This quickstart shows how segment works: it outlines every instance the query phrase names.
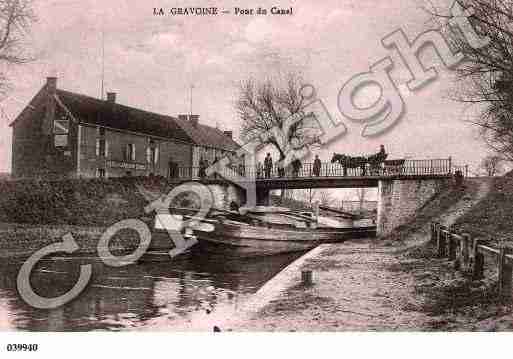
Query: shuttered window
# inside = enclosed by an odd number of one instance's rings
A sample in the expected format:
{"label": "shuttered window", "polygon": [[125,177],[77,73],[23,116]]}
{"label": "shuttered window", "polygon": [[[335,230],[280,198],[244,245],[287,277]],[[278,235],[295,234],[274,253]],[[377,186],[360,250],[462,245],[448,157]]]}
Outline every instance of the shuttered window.
{"label": "shuttered window", "polygon": [[107,147],[107,142],[104,128],[98,128],[98,136],[96,140],[96,156],[107,157],[108,152]]}
{"label": "shuttered window", "polygon": [[127,144],[125,150],[125,155],[124,153],[125,160],[130,161],[135,161],[135,144]]}
{"label": "shuttered window", "polygon": [[146,157],[147,163],[155,165],[158,163],[159,153],[159,149],[156,143],[152,140],[148,141],[148,146],[146,150]]}
{"label": "shuttered window", "polygon": [[55,120],[54,123],[53,129],[54,141],[54,146],[57,147],[67,147],[68,145],[68,141],[69,127],[70,123],[66,116],[62,116],[59,120]]}

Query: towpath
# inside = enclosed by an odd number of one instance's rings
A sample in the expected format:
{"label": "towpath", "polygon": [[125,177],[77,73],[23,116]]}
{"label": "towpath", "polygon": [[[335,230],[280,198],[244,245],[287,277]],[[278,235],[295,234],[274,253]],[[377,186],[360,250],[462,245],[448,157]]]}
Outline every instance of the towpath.
{"label": "towpath", "polygon": [[[320,246],[285,269],[263,287],[253,298],[253,305],[246,306],[246,311],[240,317],[243,321],[224,329],[260,331],[327,331],[420,330],[426,327],[430,319],[421,309],[423,297],[415,292],[415,279],[413,275],[401,269],[401,265],[406,259],[398,253],[405,249],[424,243],[428,238],[429,228],[424,226],[399,247],[377,240],[357,240],[339,244],[328,244]],[[490,180],[469,180],[464,197],[435,219],[443,220],[445,224],[451,224],[488,193],[490,186]],[[300,284],[300,272],[303,268],[313,270],[314,285],[305,287]]]}

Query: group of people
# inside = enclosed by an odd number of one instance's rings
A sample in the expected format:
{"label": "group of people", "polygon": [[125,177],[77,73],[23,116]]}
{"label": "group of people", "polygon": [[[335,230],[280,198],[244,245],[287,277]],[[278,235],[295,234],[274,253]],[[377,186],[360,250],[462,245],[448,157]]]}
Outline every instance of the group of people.
{"label": "group of people", "polygon": [[[207,168],[211,165],[209,161],[203,157],[201,157],[199,161],[199,166],[198,175],[201,179],[207,177]],[[236,166],[229,165],[229,167],[238,172],[239,175],[244,176],[245,172],[245,169],[243,164],[238,164],[240,165]],[[212,165],[216,164],[219,160],[220,159],[216,156],[213,161]],[[213,174],[213,178],[217,178],[218,174]]]}
{"label": "group of people", "polygon": [[[206,171],[209,166],[211,165],[208,160],[203,157],[201,157],[199,161],[199,170],[198,175],[200,178],[204,178],[207,177]],[[216,156],[213,162],[212,161],[212,165],[218,162],[219,160]]]}
{"label": "group of people", "polygon": [[[261,162],[258,163],[257,168],[257,177],[263,177],[268,178],[272,177],[273,171],[273,160],[269,152],[264,159],[263,167]],[[292,173],[294,177],[298,177],[301,170],[303,166],[302,161],[296,158],[291,163]],[[313,163],[312,170],[312,174],[317,177],[320,176],[322,164],[317,154]],[[285,168],[279,164],[276,169],[277,175],[279,177],[285,177]]]}
{"label": "group of people", "polygon": [[[270,178],[277,175],[279,177],[285,177],[285,169],[280,163],[275,167],[270,153],[267,153],[263,163],[259,162],[257,165],[257,178]],[[318,155],[315,155],[315,159],[311,168],[311,172],[305,175],[319,177],[321,174],[322,163]],[[296,158],[291,162],[292,174],[294,177],[298,177],[303,166],[301,160]],[[202,157],[199,162],[199,177],[202,178],[206,177],[206,170],[210,165],[208,160]],[[384,156],[386,159],[386,153],[383,145],[380,145],[380,151],[373,157]],[[244,166],[240,163],[239,168],[240,175],[244,176]],[[218,160],[216,157],[213,163],[214,165]]]}

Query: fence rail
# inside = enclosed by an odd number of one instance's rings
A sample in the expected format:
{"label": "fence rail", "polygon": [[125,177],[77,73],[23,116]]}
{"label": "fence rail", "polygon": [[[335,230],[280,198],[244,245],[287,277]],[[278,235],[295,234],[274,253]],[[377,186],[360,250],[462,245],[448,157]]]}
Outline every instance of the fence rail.
{"label": "fence rail", "polygon": [[511,248],[501,245],[498,249],[490,245],[491,239],[485,239],[477,237],[473,238],[467,233],[460,233],[455,231],[449,227],[436,223],[431,223],[431,242],[436,245],[438,257],[443,258],[448,258],[453,261],[455,269],[471,273],[473,279],[480,279],[484,278],[485,263],[485,256],[492,257],[498,268],[498,295],[500,299],[511,300],[512,296],[513,270],[513,252]]}
{"label": "fence rail", "polygon": [[[366,165],[354,168],[346,167],[338,163],[324,162],[317,167],[312,163],[302,163],[300,168],[294,169],[291,165],[284,169],[276,165],[269,168],[265,168],[261,165],[253,166],[241,166],[230,168],[216,168],[217,176],[228,178],[236,175],[259,180],[268,180],[280,178],[305,178],[328,177],[384,177],[407,176],[420,176],[424,175],[441,176],[445,176],[450,175],[461,169],[452,165],[451,158],[446,159],[412,160],[399,160],[387,161],[377,166]],[[180,167],[171,176],[180,179],[192,179],[212,177],[207,175],[206,168],[196,167]],[[467,172],[462,172],[463,176]]]}

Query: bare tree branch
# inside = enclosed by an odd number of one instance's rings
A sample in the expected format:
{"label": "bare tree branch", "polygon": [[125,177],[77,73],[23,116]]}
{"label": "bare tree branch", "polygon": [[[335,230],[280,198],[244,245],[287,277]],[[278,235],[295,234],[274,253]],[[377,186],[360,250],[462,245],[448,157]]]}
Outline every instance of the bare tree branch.
{"label": "bare tree branch", "polygon": [[25,42],[27,35],[30,30],[31,26],[37,19],[32,7],[32,0],[0,0],[0,65],[3,65],[0,69],[0,89],[4,89],[8,86],[7,81],[6,68],[11,65],[16,65],[25,64],[35,59],[29,52],[27,44]]}
{"label": "bare tree branch", "polygon": [[[474,123],[480,126],[480,133],[486,144],[503,158],[509,160],[513,160],[513,0],[459,0],[460,4],[466,8],[472,7],[475,13],[469,19],[477,34],[489,37],[490,41],[488,45],[481,48],[473,48],[467,41],[464,34],[451,27],[447,26],[443,30],[451,45],[465,56],[466,61],[456,70],[457,80],[461,85],[460,90],[452,98],[456,100],[465,103],[480,105],[480,116]],[[435,9],[432,13],[435,18],[446,20],[448,14],[441,14]]]}
{"label": "bare tree branch", "polygon": [[[300,146],[305,146],[313,143],[315,138],[311,133],[311,126],[306,119],[293,123],[291,127],[286,126],[286,119],[296,114],[301,114],[301,109],[304,101],[300,94],[303,83],[301,76],[296,73],[289,73],[284,79],[278,76],[270,77],[262,82],[251,78],[240,83],[239,94],[235,106],[239,117],[242,121],[241,136],[246,141],[259,141],[263,145],[271,145],[279,152],[280,160],[285,158],[288,145],[294,140]],[[262,135],[274,128],[279,128],[286,137],[286,144],[274,135],[266,136],[262,143]]]}

